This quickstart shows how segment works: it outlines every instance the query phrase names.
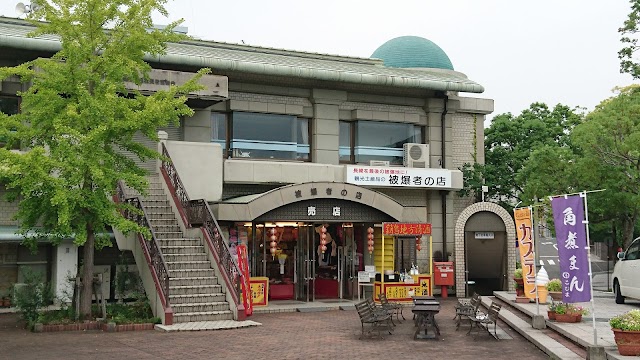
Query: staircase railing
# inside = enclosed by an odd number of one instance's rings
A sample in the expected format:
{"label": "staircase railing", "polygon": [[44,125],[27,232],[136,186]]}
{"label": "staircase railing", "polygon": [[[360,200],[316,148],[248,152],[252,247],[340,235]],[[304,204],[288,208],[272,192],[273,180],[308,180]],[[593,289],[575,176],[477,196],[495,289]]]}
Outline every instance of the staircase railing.
{"label": "staircase railing", "polygon": [[208,204],[205,199],[190,200],[186,190],[171,159],[170,155],[164,143],[162,143],[162,156],[161,173],[167,182],[169,190],[173,197],[185,225],[192,227],[201,227],[205,240],[216,261],[221,274],[225,281],[237,309],[243,309],[244,307],[240,298],[242,282],[242,278],[237,261],[231,254],[228,243],[224,238],[219,226]]}
{"label": "staircase railing", "polygon": [[138,210],[133,212],[129,209],[123,210],[123,216],[127,219],[134,222],[140,226],[148,229],[151,235],[148,239],[142,233],[138,233],[138,238],[153,276],[157,291],[161,294],[160,298],[164,308],[170,307],[169,298],[169,289],[170,279],[167,265],[157,240],[154,229],[150,226],[148,213],[140,197],[136,196],[132,197],[126,197],[125,192],[125,186],[123,182],[119,180],[117,190],[117,199],[119,203],[127,204]]}

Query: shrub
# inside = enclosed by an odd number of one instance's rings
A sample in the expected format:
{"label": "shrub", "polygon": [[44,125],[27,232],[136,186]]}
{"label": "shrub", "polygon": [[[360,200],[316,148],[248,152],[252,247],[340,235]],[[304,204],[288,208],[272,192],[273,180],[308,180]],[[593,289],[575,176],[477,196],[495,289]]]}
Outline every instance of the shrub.
{"label": "shrub", "polygon": [[562,285],[560,280],[558,279],[552,279],[547,283],[546,288],[547,290],[553,292],[560,292],[562,289]]}
{"label": "shrub", "polygon": [[626,331],[640,331],[640,309],[635,309],[623,314],[611,318],[609,322],[611,327],[611,328]]}
{"label": "shrub", "polygon": [[42,281],[42,275],[26,268],[23,272],[24,283],[19,286],[14,286],[15,305],[20,311],[29,328],[32,329],[38,321],[43,309],[53,301],[53,296],[50,285]]}
{"label": "shrub", "polygon": [[522,268],[518,268],[514,270],[514,278],[521,279],[523,278],[523,275]]}

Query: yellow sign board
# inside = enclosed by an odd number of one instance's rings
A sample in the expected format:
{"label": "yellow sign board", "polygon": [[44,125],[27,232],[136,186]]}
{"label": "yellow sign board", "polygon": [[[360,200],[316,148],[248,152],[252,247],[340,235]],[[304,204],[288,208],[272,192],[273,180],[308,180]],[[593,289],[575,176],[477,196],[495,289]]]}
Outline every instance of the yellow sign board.
{"label": "yellow sign board", "polygon": [[250,277],[250,286],[252,298],[252,302],[253,306],[268,306],[268,297],[269,277]]}

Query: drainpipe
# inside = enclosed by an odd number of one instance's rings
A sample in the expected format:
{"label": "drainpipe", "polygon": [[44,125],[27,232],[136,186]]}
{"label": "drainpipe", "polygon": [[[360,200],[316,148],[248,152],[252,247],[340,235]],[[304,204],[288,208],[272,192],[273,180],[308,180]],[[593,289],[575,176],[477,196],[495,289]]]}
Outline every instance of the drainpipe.
{"label": "drainpipe", "polygon": [[[448,261],[447,250],[447,220],[446,216],[447,212],[446,199],[447,195],[447,191],[441,191],[442,222],[443,236],[443,261]],[[446,148],[445,139],[446,134],[445,127],[445,117],[448,111],[447,107],[448,101],[448,97],[445,92],[444,99],[444,106],[443,111],[441,115],[441,154],[442,158],[441,163],[441,168],[446,168],[445,164]]]}

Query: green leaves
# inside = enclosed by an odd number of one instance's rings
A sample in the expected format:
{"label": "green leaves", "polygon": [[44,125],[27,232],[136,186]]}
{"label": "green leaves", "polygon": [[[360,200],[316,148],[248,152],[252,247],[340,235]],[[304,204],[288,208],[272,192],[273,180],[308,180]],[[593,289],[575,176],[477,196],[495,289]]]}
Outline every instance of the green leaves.
{"label": "green leaves", "polygon": [[[145,172],[123,153],[133,154],[143,160],[158,158],[157,152],[134,142],[134,135],[140,133],[155,140],[158,128],[177,123],[181,117],[191,115],[192,111],[185,103],[187,93],[199,90],[198,79],[210,71],[204,68],[185,84],[144,96],[137,91],[125,88],[125,81],[141,82],[151,68],[143,57],[164,54],[167,42],[181,41],[185,36],[171,32],[178,22],[162,30],[150,30],[153,25],[151,14],[155,11],[165,14],[165,0],[49,0],[30,16],[36,28],[31,36],[50,34],[60,37],[62,49],[51,58],[42,58],[14,67],[0,68],[1,78],[16,75],[32,85],[22,93],[21,113],[12,116],[0,115],[0,137],[29,148],[25,154],[16,154],[0,148],[0,179],[6,184],[10,200],[21,201],[17,216],[25,233],[36,232],[53,240],[73,237],[79,246],[95,233],[106,233],[110,226],[126,231],[141,231],[140,227],[120,217],[117,205],[111,201],[118,180],[123,180],[142,194],[146,191]],[[96,247],[110,245],[110,239],[104,237],[97,239]],[[26,243],[35,244],[35,238],[29,236]]]}

